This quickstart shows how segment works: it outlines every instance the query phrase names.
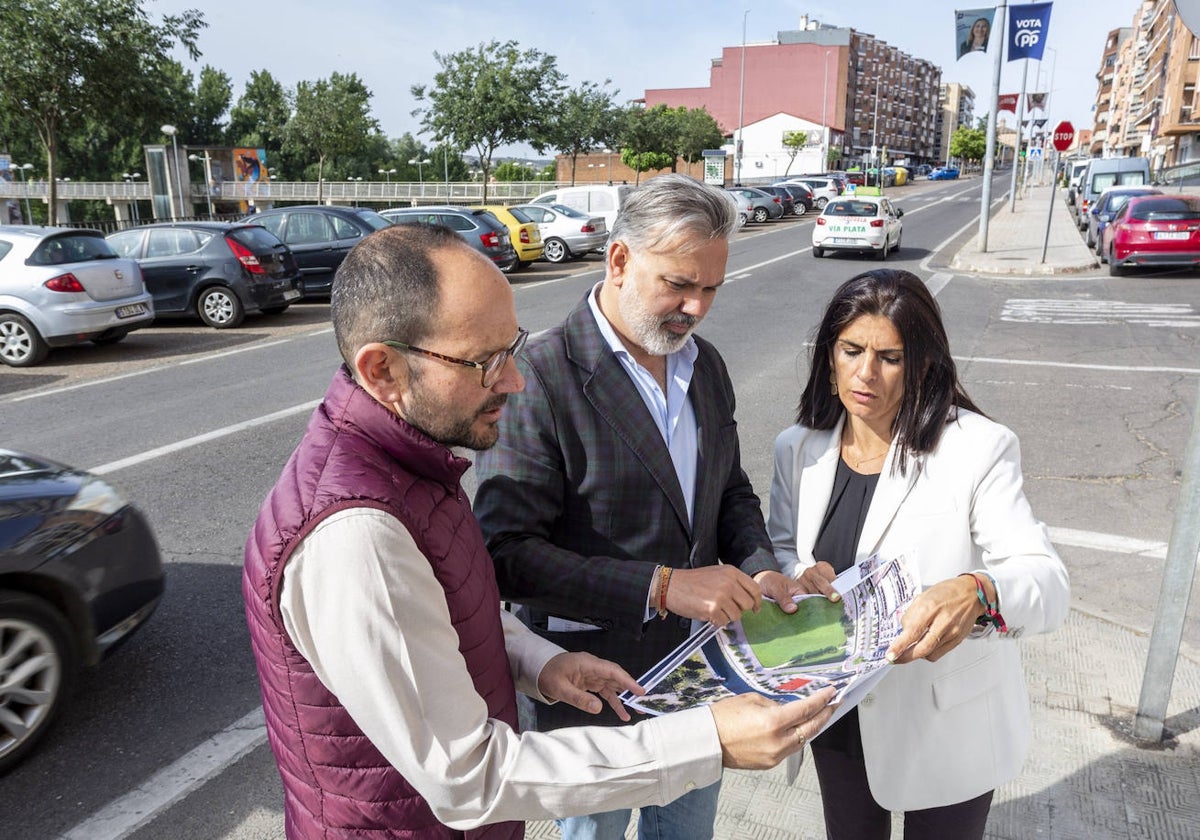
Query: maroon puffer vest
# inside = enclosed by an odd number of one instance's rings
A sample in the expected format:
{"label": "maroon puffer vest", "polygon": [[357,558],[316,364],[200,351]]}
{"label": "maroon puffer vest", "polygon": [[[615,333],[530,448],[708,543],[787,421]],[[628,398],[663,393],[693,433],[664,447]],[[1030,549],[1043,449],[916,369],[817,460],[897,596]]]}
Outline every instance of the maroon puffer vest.
{"label": "maroon puffer vest", "polygon": [[370,507],[390,512],[407,526],[445,591],[448,607],[474,687],[486,702],[489,716],[517,728],[515,693],[505,652],[494,571],[477,524],[459,482],[469,463],[397,418],[356,385],[342,367],[310,421],[306,435],[263,504],[246,546],[243,596],[262,693],[268,736],[284,783],[286,832],[289,838],[484,838],[488,840],[518,840],[524,836],[524,823],[510,821],[459,833],[439,823],[422,797],[376,749],[293,646],[284,629],[278,601],[283,569],[292,550],[324,517],[347,507]]}

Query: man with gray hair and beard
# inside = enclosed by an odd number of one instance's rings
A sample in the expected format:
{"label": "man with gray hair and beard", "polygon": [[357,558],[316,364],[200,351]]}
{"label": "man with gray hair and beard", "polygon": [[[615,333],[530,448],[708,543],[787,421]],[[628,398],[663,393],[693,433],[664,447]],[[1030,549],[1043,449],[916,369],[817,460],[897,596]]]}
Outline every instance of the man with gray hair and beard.
{"label": "man with gray hair and beard", "polygon": [[[779,572],[765,528],[760,502],[741,466],[732,383],[714,346],[693,334],[722,286],[736,211],[725,192],[681,175],[664,175],[632,191],[613,226],[606,250],[606,275],[558,326],[531,340],[518,364],[527,386],[512,396],[501,420],[498,446],[480,455],[475,509],[495,563],[500,592],[537,633],[568,650],[583,651],[617,662],[633,675],[643,674],[687,638],[695,621],[727,625],[769,597],[792,613],[797,584]],[[640,809],[639,836],[673,840],[711,838],[720,781],[663,806]],[[624,836],[630,808],[559,821],[564,840],[615,840]],[[540,731],[581,723],[586,718],[561,704],[535,710]],[[610,711],[586,720],[614,725],[625,723]]]}

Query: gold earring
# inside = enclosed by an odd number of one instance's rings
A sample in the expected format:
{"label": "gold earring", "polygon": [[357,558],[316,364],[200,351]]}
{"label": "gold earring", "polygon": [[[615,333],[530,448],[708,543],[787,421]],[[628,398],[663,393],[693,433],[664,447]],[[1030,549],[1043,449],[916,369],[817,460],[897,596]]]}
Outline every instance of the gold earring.
{"label": "gold earring", "polygon": [[836,374],[831,371],[830,375],[831,395],[838,395],[838,389],[836,379]]}

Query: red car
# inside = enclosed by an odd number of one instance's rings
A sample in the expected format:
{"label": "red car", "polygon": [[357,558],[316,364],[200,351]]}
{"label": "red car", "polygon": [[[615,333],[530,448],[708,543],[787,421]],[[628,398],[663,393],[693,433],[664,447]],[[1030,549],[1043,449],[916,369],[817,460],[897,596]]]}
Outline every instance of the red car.
{"label": "red car", "polygon": [[1200,196],[1186,195],[1147,195],[1131,197],[1105,228],[1102,235],[1102,253],[1106,255],[1111,276],[1122,275],[1127,267],[1169,265],[1200,267]]}

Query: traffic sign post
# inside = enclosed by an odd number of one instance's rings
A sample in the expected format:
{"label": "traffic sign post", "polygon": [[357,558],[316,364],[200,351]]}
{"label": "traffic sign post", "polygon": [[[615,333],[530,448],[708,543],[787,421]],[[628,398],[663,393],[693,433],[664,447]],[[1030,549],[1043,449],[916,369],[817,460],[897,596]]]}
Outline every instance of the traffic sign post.
{"label": "traffic sign post", "polygon": [[[1062,121],[1056,126],[1052,138],[1054,148],[1059,152],[1065,152],[1073,143],[1075,136],[1074,126],[1068,121]],[[1050,227],[1055,201],[1055,195],[1058,182],[1057,171],[1052,181],[1052,188],[1041,261],[1044,265],[1046,257]]]}

